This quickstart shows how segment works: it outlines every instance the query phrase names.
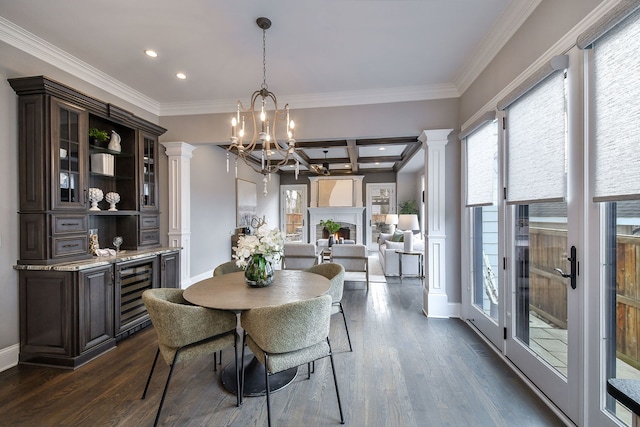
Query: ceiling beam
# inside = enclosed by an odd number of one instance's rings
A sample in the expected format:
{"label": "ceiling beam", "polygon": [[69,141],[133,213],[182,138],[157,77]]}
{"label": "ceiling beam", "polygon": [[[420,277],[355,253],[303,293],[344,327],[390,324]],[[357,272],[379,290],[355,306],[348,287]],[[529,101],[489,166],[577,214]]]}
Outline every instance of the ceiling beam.
{"label": "ceiling beam", "polygon": [[356,140],[347,140],[347,149],[350,161],[351,167],[352,172],[354,173],[358,171],[358,154],[356,144],[357,146]]}

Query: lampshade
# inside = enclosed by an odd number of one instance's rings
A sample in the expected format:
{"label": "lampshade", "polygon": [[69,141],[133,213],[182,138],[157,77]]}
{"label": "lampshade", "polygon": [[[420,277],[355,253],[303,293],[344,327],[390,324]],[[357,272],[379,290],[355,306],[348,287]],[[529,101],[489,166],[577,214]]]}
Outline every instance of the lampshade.
{"label": "lampshade", "polygon": [[398,220],[397,228],[401,230],[419,230],[420,228],[417,214],[400,214]]}
{"label": "lampshade", "polygon": [[388,214],[386,215],[385,224],[392,225],[397,225],[398,223],[398,215],[396,214]]}

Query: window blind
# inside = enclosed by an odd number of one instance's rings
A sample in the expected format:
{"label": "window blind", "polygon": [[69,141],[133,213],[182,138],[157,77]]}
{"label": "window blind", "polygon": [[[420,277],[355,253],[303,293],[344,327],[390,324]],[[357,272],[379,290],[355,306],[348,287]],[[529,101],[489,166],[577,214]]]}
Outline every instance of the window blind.
{"label": "window blind", "polygon": [[507,202],[511,204],[526,204],[540,202],[563,201],[566,193],[566,127],[564,77],[564,72],[554,72],[510,105],[507,110]]}
{"label": "window blind", "polygon": [[640,9],[593,43],[594,89],[595,170],[594,187],[594,201],[605,201],[635,199],[640,199],[640,17]]}
{"label": "window blind", "polygon": [[498,138],[497,133],[498,129],[497,124],[495,120],[484,123],[466,138],[466,182],[467,196],[466,207],[481,206],[487,206],[495,204],[496,200],[497,172],[497,158]]}

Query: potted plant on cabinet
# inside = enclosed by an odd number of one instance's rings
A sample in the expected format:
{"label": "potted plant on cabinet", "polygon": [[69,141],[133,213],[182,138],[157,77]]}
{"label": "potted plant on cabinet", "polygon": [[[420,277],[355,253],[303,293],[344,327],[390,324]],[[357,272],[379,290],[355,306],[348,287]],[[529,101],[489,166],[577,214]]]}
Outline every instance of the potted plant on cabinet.
{"label": "potted plant on cabinet", "polygon": [[105,142],[109,140],[109,136],[107,132],[93,127],[89,129],[89,134],[90,144],[96,146],[103,146]]}

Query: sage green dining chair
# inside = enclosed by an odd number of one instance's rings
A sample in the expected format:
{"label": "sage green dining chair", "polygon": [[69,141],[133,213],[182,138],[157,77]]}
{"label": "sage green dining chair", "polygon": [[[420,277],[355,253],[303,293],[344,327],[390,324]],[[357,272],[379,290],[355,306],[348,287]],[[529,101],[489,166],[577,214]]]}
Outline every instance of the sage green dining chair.
{"label": "sage green dining chair", "polygon": [[221,264],[216,267],[213,272],[213,277],[231,273],[243,271],[239,266],[238,268],[235,261],[230,261]]}
{"label": "sage green dining chair", "polygon": [[[154,426],[157,425],[173,372],[176,363],[193,359],[204,355],[215,354],[223,349],[233,346],[235,351],[236,387],[240,390],[239,376],[237,371],[238,345],[237,319],[235,314],[227,311],[211,309],[190,304],[183,297],[183,290],[171,288],[157,288],[145,290],[141,296],[150,318],[157,335],[158,347],[141,399],[145,399],[159,355],[162,354],[163,358],[170,368],[156,415]],[[237,406],[241,405],[241,393],[237,394]]]}
{"label": "sage green dining chair", "polygon": [[330,295],[323,295],[319,297],[276,306],[269,306],[251,309],[242,313],[241,322],[244,331],[242,351],[242,365],[241,370],[244,376],[244,352],[245,344],[249,347],[258,361],[265,366],[265,375],[268,424],[271,427],[270,379],[271,375],[305,364],[309,365],[319,359],[329,357],[332,371],[340,415],[340,420],[343,425],[344,420],[332,351],[329,336],[331,309],[332,300]]}
{"label": "sage green dining chair", "polygon": [[341,264],[329,262],[316,265],[305,270],[305,271],[321,275],[330,280],[331,284],[327,294],[332,297],[332,315],[340,313],[342,315],[348,341],[350,351],[353,351],[343,305],[341,301],[343,296],[345,269]]}

